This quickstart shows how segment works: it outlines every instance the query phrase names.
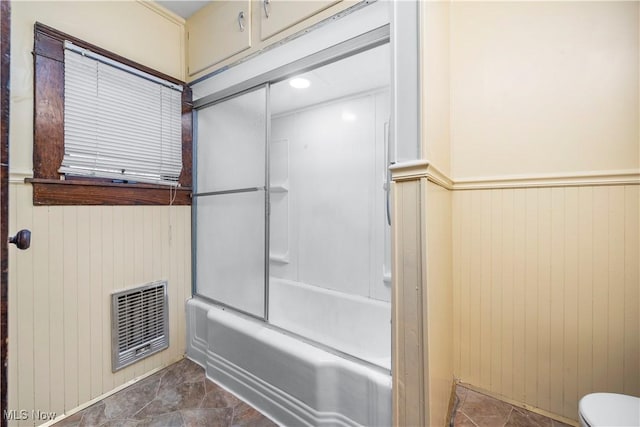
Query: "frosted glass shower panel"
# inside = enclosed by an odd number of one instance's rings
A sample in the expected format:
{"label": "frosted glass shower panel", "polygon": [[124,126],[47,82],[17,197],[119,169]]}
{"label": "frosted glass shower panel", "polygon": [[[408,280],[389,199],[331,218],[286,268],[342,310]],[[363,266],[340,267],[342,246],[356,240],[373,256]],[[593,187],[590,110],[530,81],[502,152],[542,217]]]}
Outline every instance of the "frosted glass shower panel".
{"label": "frosted glass shower panel", "polygon": [[264,87],[198,110],[197,117],[197,189],[199,193],[264,186],[265,180],[266,91]]}
{"label": "frosted glass shower panel", "polygon": [[196,268],[197,292],[201,295],[259,317],[264,317],[265,255],[265,220],[264,215],[265,193],[262,189],[257,191],[245,192],[199,197],[196,204],[196,226],[198,231],[196,242],[197,263]]}
{"label": "frosted glass shower panel", "polygon": [[289,141],[286,139],[272,139],[270,143],[270,256],[270,260],[279,264],[285,264],[289,262],[289,159]]}

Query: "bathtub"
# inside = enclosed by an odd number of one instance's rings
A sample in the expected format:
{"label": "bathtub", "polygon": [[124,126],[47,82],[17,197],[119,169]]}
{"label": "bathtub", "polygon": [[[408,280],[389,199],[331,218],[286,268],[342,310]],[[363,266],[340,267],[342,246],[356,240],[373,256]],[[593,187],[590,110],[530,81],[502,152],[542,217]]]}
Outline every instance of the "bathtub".
{"label": "bathtub", "polygon": [[[207,376],[252,405],[279,424],[286,426],[391,426],[391,377],[388,370],[319,348],[257,320],[236,313],[196,297],[187,301],[187,356],[205,368]],[[343,315],[345,308],[353,308],[366,301],[350,299],[333,304],[333,308],[341,313],[332,313],[324,300],[334,296],[330,291],[308,289],[293,282],[271,280],[271,311],[277,322],[304,320],[304,309],[289,311],[287,316],[274,314],[293,303],[279,300],[285,296],[281,292],[289,292],[289,301],[301,297],[323,308],[325,319]],[[357,357],[382,364],[387,363],[388,343],[386,353],[379,340],[369,342],[373,345],[367,357],[363,351]],[[364,322],[354,319],[353,326],[348,323],[334,331],[343,339],[347,339],[344,331],[352,331],[360,349]],[[373,313],[384,313],[385,303],[372,303]],[[311,325],[302,323],[296,332],[305,332]],[[316,333],[323,334],[329,330],[322,330]],[[360,312],[359,319],[365,318]]]}
{"label": "bathtub", "polygon": [[272,278],[270,280],[270,323],[279,327],[379,366],[390,371],[390,303],[350,295],[289,280]]}

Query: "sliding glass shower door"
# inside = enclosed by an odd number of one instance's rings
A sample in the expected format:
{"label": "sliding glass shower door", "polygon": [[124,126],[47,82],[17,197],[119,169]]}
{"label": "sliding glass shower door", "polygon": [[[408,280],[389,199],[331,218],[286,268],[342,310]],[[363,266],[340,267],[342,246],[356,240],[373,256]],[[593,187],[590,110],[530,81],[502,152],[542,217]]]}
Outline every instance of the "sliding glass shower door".
{"label": "sliding glass shower door", "polygon": [[[389,182],[388,167],[396,155],[390,140],[389,49],[384,33],[375,32],[363,39],[363,45],[356,49],[349,42],[350,55],[339,54],[340,47],[331,55],[319,51],[316,66],[309,66],[309,59],[303,59],[303,64],[288,66],[251,81],[239,89],[233,87],[196,101],[196,112],[194,228],[195,294],[268,322],[272,327],[310,342],[317,346],[388,369],[390,365],[390,254]],[[247,90],[253,83],[265,85]]]}
{"label": "sliding glass shower door", "polygon": [[267,87],[262,87],[199,110],[197,114],[196,191],[194,198],[195,225],[197,230],[195,246],[195,271],[198,294],[256,317],[265,318],[266,272],[265,260],[266,234],[266,183]]}

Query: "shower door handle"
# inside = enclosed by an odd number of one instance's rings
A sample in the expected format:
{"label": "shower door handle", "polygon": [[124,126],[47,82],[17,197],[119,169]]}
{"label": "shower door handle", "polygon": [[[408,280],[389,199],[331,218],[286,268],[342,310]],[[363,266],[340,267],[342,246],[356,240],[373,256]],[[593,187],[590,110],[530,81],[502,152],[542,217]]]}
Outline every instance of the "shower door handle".
{"label": "shower door handle", "polygon": [[384,141],[385,157],[386,177],[386,181],[384,187],[386,194],[386,214],[387,222],[389,226],[391,225],[390,200],[391,170],[388,168],[396,162],[391,161],[391,156],[390,131],[390,119],[384,123]]}

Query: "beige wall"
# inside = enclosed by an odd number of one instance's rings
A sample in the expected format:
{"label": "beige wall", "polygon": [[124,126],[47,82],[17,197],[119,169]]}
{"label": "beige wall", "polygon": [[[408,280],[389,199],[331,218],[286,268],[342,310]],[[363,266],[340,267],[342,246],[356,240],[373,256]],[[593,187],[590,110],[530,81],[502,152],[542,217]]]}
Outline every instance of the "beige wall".
{"label": "beige wall", "polygon": [[[450,15],[451,117],[451,139],[453,191],[454,359],[455,375],[462,381],[503,398],[576,420],[578,398],[589,392],[606,391],[640,395],[640,273],[638,264],[640,233],[639,51],[640,2],[453,2]],[[594,176],[601,173],[618,174],[627,185],[607,185],[606,179]],[[503,180],[514,175],[526,179],[519,182]],[[475,185],[484,189],[467,190]]]}
{"label": "beige wall", "polygon": [[451,108],[452,174],[454,179],[511,175],[549,174],[634,169],[640,167],[639,136],[639,2],[486,2],[453,2],[451,6]]}
{"label": "beige wall", "polygon": [[454,319],[453,324],[455,373],[462,381],[504,397],[576,420],[579,397],[591,392],[602,391],[640,395],[640,269],[639,265],[640,217],[639,203],[640,185],[622,186],[594,186],[456,191],[453,198],[454,294]]}
{"label": "beige wall", "polygon": [[[425,178],[421,204],[425,207],[425,240],[426,278],[423,303],[425,330],[425,384],[428,401],[427,426],[446,426],[449,403],[453,381],[453,338],[451,334],[451,324],[453,317],[452,278],[451,205],[451,192]],[[429,162],[429,168],[435,168],[447,176],[451,174],[450,117],[450,66],[449,62],[450,46],[450,3],[445,1],[422,2],[420,10],[421,76],[422,97],[421,102],[422,126],[421,133],[422,157]]]}
{"label": "beige wall", "polygon": [[109,0],[105,1],[46,1],[42,2],[22,1],[12,1],[11,80],[11,118],[10,127],[11,161],[10,168],[12,173],[26,173],[31,171],[33,121],[32,117],[33,101],[33,25],[37,21],[79,38],[176,78],[184,81],[184,23],[182,19],[146,2]]}
{"label": "beige wall", "polygon": [[[183,25],[180,19],[140,2],[12,2],[12,63],[10,159],[11,178],[9,212],[11,233],[25,227],[32,230],[32,247],[27,251],[18,251],[12,246],[9,255],[9,408],[18,410],[69,411],[125,383],[182,357],[185,347],[184,300],[190,296],[190,207],[33,207],[31,186],[22,180],[31,174],[33,89],[33,23],[38,21],[178,78],[184,78]],[[110,293],[161,279],[169,280],[170,348],[115,374],[111,372],[110,313]],[[23,423],[33,425],[32,420]]]}
{"label": "beige wall", "polygon": [[421,46],[421,86],[422,94],[421,103],[422,125],[421,135],[422,143],[422,156],[447,176],[451,176],[450,112],[450,45],[450,3],[446,1],[430,1],[422,3],[421,12],[420,38]]}

